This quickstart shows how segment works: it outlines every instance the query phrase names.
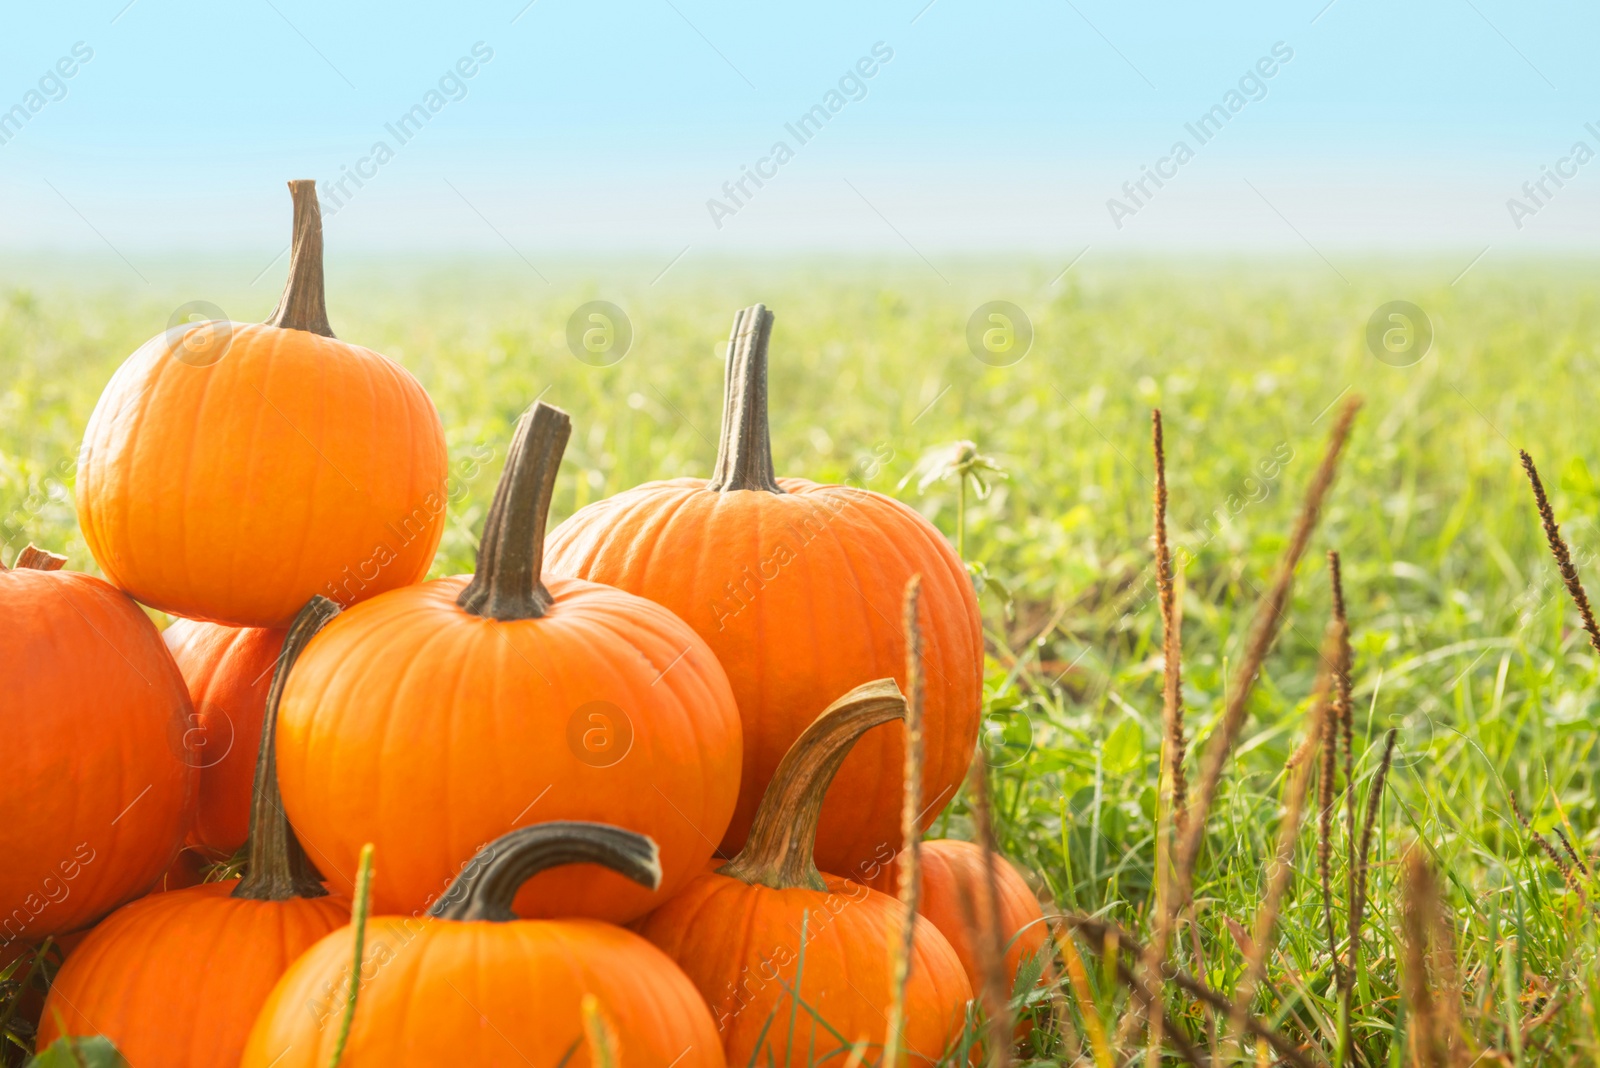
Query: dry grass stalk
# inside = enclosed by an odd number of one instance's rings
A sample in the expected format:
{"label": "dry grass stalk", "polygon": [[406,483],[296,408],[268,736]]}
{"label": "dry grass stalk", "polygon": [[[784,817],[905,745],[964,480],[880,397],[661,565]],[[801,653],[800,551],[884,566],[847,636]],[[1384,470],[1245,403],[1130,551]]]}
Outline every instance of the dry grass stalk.
{"label": "dry grass stalk", "polygon": [[1187,828],[1181,837],[1178,853],[1178,887],[1185,898],[1192,883],[1193,866],[1204,838],[1206,818],[1217,791],[1224,768],[1243,723],[1256,677],[1281,625],[1296,570],[1320,516],[1322,504],[1337,472],[1338,462],[1360,404],[1360,398],[1351,398],[1343,407],[1330,435],[1323,458],[1307,491],[1301,511],[1267,597],[1259,605],[1216,737],[1207,747],[1206,760]]}
{"label": "dry grass stalk", "polygon": [[[1158,820],[1156,847],[1157,882],[1156,907],[1159,917],[1168,914],[1172,889],[1172,827],[1181,833],[1186,824],[1187,784],[1185,769],[1186,743],[1181,686],[1181,615],[1176,600],[1167,524],[1168,493],[1166,479],[1163,423],[1160,409],[1152,410],[1152,448],[1154,460],[1153,521],[1157,591],[1163,631],[1163,736],[1161,758],[1162,786],[1171,788]],[[1125,1014],[1118,1033],[1118,1046],[1127,1044],[1143,1017],[1149,1020],[1147,1059],[1148,1068],[1159,1068],[1165,1021],[1163,1012],[1151,1012],[1153,1004],[1136,996],[1136,1011]],[[1155,982],[1166,947],[1166,934],[1152,940],[1142,960],[1135,992],[1144,991],[1159,1000],[1159,985]]]}
{"label": "dry grass stalk", "polygon": [[[1245,1015],[1264,973],[1280,908],[1294,871],[1293,858],[1313,766],[1312,761],[1306,760],[1290,774],[1283,818],[1280,824],[1274,866],[1270,872],[1266,894],[1258,911],[1247,958],[1246,970],[1235,993],[1230,1029],[1241,1043],[1246,1032]],[[1328,721],[1334,669],[1343,635],[1343,624],[1331,619],[1325,633],[1322,649],[1322,666],[1317,675],[1307,726],[1307,738],[1319,739],[1327,735],[1324,724]]]}
{"label": "dry grass stalk", "polygon": [[[1067,913],[1059,917],[1066,931],[1081,931],[1089,939],[1101,942],[1114,942],[1133,958],[1141,958],[1149,951],[1128,932],[1113,923],[1081,913]],[[1294,1042],[1246,1012],[1244,1018],[1247,1032],[1266,1043],[1280,1062],[1300,1068],[1312,1068],[1311,1062]],[[1165,969],[1162,978],[1210,1008],[1230,1017],[1235,1012],[1235,1002],[1188,973],[1175,969]],[[1181,1056],[1183,1048],[1190,1048],[1169,1016],[1164,1016],[1167,1030]],[[1119,960],[1117,975],[1137,996],[1138,992],[1133,974]],[[1064,933],[1058,935],[1058,943],[1070,937]]]}
{"label": "dry grass stalk", "polygon": [[1350,903],[1351,972],[1353,981],[1358,963],[1359,934],[1364,917],[1370,849],[1379,805],[1387,775],[1392,764],[1393,752],[1397,736],[1397,729],[1391,728],[1386,735],[1385,745],[1379,767],[1373,778],[1368,795],[1366,813],[1356,857],[1355,893]]}
{"label": "dry grass stalk", "polygon": [[[1336,984],[1342,991],[1344,984],[1343,969],[1339,954],[1338,933],[1334,922],[1331,880],[1332,837],[1335,801],[1335,779],[1337,772],[1338,710],[1335,703],[1322,718],[1320,735],[1322,743],[1318,785],[1318,834],[1317,863],[1329,953],[1334,968]],[[1332,626],[1342,632],[1343,626],[1336,618]]]}
{"label": "dry grass stalk", "polygon": [[1065,929],[1057,931],[1056,943],[1083,1014],[1084,1025],[1097,1068],[1114,1068],[1115,1063],[1101,1018],[1090,987],[1086,970],[1074,944],[1071,931]]}
{"label": "dry grass stalk", "polygon": [[1010,1010],[1010,985],[1007,981],[1004,964],[1006,938],[1000,920],[998,878],[988,792],[987,765],[981,744],[976,751],[970,775],[974,823],[984,860],[984,878],[977,887],[977,901],[965,893],[960,894],[965,920],[973,934],[983,979],[981,995],[984,1005],[988,1036],[989,1064],[997,1068],[1006,1068],[1010,1065],[1014,1026]]}
{"label": "dry grass stalk", "polygon": [[[1333,711],[1337,725],[1343,762],[1347,847],[1347,908],[1353,909],[1356,893],[1357,861],[1357,820],[1354,767],[1353,710],[1351,675],[1353,660],[1349,639],[1349,629],[1342,578],[1341,558],[1337,551],[1329,550],[1328,557],[1333,617],[1342,625],[1343,638],[1335,677],[1335,697]],[[1335,972],[1343,981],[1342,990],[1347,991],[1354,980],[1354,946],[1352,942],[1344,966]]]}
{"label": "dry grass stalk", "polygon": [[1184,711],[1181,692],[1181,620],[1175,600],[1172,563],[1167,530],[1168,493],[1166,480],[1163,425],[1160,410],[1152,411],[1152,436],[1155,465],[1154,516],[1156,578],[1163,633],[1164,684],[1163,697],[1164,756],[1171,782],[1171,810],[1175,826],[1181,831],[1185,824],[1187,785],[1184,763],[1186,750]]}
{"label": "dry grass stalk", "polygon": [[1402,858],[1402,991],[1407,1009],[1410,1062],[1425,1068],[1443,1068],[1458,1061],[1461,1048],[1459,1025],[1459,991],[1452,933],[1445,915],[1438,879],[1420,843],[1413,843]]}
{"label": "dry grass stalk", "polygon": [[1156,967],[1162,966],[1173,928],[1194,884],[1194,866],[1205,838],[1205,823],[1223,776],[1222,772],[1245,721],[1245,711],[1258,674],[1280,626],[1294,576],[1322,512],[1322,505],[1339,467],[1339,458],[1363,402],[1356,396],[1344,403],[1307,492],[1268,594],[1258,606],[1237,672],[1215,737],[1206,748],[1206,760],[1194,806],[1185,807],[1184,824],[1178,834],[1178,861],[1165,901],[1159,904],[1152,947]]}
{"label": "dry grass stalk", "polygon": [[1520,451],[1521,462],[1531,484],[1546,538],[1564,583],[1579,611],[1592,648],[1600,655],[1600,630],[1566,543],[1561,535],[1543,486],[1531,456],[1525,451]]}
{"label": "dry grass stalk", "polygon": [[1195,801],[1187,811],[1186,824],[1178,837],[1176,873],[1169,898],[1156,920],[1154,950],[1158,964],[1164,960],[1171,931],[1179,911],[1191,894],[1194,865],[1204,838],[1206,820],[1220,782],[1223,769],[1243,724],[1250,696],[1266,654],[1278,632],[1296,571],[1320,516],[1322,505],[1336,473],[1340,456],[1361,403],[1356,396],[1345,403],[1330,434],[1323,457],[1308,489],[1288,545],[1279,562],[1272,588],[1258,606],[1240,665],[1229,689],[1229,699],[1215,738],[1207,746],[1206,760]]}
{"label": "dry grass stalk", "polygon": [[906,585],[903,606],[903,625],[906,641],[907,699],[901,825],[902,847],[897,858],[901,925],[891,961],[891,1002],[886,1026],[883,1067],[895,1068],[905,1019],[905,997],[912,954],[919,893],[920,825],[924,739],[923,724],[926,686],[922,663],[923,644],[919,616],[921,575],[913,575]]}
{"label": "dry grass stalk", "polygon": [[1545,837],[1533,829],[1532,824],[1521,810],[1514,792],[1508,795],[1514,813],[1522,826],[1531,838],[1549,858],[1560,873],[1566,885],[1578,895],[1579,899],[1587,905],[1587,895],[1573,868]]}
{"label": "dry grass stalk", "polygon": [[1587,878],[1591,876],[1590,868],[1577,852],[1566,834],[1559,826],[1554,826],[1554,830],[1560,841],[1564,850],[1578,870]]}

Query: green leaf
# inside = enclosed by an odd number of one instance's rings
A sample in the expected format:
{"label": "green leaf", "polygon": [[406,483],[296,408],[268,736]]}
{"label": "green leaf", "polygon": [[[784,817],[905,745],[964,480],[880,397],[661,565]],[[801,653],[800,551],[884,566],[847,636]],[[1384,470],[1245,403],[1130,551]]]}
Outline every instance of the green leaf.
{"label": "green leaf", "polygon": [[108,1038],[101,1036],[78,1038],[65,1036],[54,1042],[51,1046],[28,1061],[25,1068],[128,1068],[128,1064]]}
{"label": "green leaf", "polygon": [[1103,765],[1107,773],[1113,775],[1126,775],[1135,771],[1141,763],[1143,754],[1143,732],[1139,723],[1130,718],[1125,718],[1109,735],[1103,745]]}

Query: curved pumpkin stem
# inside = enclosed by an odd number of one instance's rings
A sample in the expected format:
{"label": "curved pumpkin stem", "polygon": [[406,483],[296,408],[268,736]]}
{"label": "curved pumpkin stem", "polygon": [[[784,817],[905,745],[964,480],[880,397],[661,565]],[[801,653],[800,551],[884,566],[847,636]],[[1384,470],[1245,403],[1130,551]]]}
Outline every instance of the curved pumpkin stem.
{"label": "curved pumpkin stem", "polygon": [[542,872],[558,866],[581,863],[596,863],[652,890],[658,889],[662,875],[657,844],[649,837],[605,824],[579,821],[557,821],[518,828],[496,839],[477,853],[428,911],[429,916],[445,920],[506,922],[518,919],[511,906],[522,884]]}
{"label": "curved pumpkin stem", "polygon": [[553,600],[540,578],[546,526],[555,480],[570,433],[570,417],[563,411],[539,401],[520,418],[509,449],[507,462],[487,516],[478,551],[476,572],[456,603],[468,613],[501,621],[543,617]]}
{"label": "curved pumpkin stem", "polygon": [[796,740],[780,762],[758,808],[745,846],[738,856],[718,870],[719,874],[778,889],[802,888],[827,890],[813,857],[820,812],[829,786],[859,737],[874,726],[906,718],[906,700],[893,679],[881,679],[858,686],[829,706]]}
{"label": "curved pumpkin stem", "polygon": [[293,229],[288,280],[277,307],[265,322],[267,326],[301,330],[331,338],[335,337],[326,314],[322,229],[320,209],[313,180],[292,180],[288,183],[293,201]]}
{"label": "curved pumpkin stem", "polygon": [[0,572],[13,569],[52,571],[61,570],[67,559],[64,555],[56,554],[40,549],[31,543],[18,553],[9,569],[0,562]]}
{"label": "curved pumpkin stem", "polygon": [[774,315],[759,303],[737,313],[729,343],[721,437],[715,468],[706,488],[717,491],[756,490],[783,494],[776,480],[770,444],[767,392],[768,350]]}
{"label": "curved pumpkin stem", "polygon": [[325,896],[327,891],[288,822],[278,784],[274,738],[280,702],[290,671],[308,643],[340,610],[334,602],[319,595],[312,597],[294,620],[285,639],[271,683],[264,712],[255,773],[249,835],[247,872],[230,896],[237,898],[272,901]]}

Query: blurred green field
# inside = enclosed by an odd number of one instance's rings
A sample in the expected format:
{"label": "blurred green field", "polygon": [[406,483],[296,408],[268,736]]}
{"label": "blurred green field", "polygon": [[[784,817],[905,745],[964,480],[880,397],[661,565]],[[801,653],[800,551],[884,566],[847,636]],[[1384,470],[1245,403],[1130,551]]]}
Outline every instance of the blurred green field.
{"label": "blurred green field", "polygon": [[[1600,436],[1591,393],[1600,377],[1600,269],[1589,263],[1480,264],[1452,287],[1459,264],[1345,266],[1346,283],[1319,261],[1096,264],[1092,256],[1059,279],[1060,263],[941,263],[946,282],[921,263],[683,263],[653,282],[660,265],[577,264],[536,277],[525,265],[413,260],[334,265],[329,274],[329,316],[339,337],[381,350],[411,368],[437,401],[461,479],[434,574],[467,572],[512,421],[537,396],[570,411],[574,426],[552,518],[644,480],[710,472],[721,403],[722,352],[734,311],[758,300],[773,308],[772,439],[778,473],[857,483],[905,499],[955,538],[956,483],[918,487],[913,471],[927,452],[966,438],[1005,471],[986,500],[969,502],[964,542],[984,581],[997,833],[1004,852],[1039,874],[1056,908],[1083,910],[1143,932],[1152,873],[1161,712],[1161,632],[1151,577],[1149,409],[1165,412],[1173,546],[1184,558],[1185,692],[1196,769],[1260,591],[1265,589],[1341,396],[1360,394],[1366,403],[1213,815],[1196,891],[1197,938],[1181,937],[1178,963],[1223,992],[1234,988],[1245,961],[1229,923],[1251,929],[1277,831],[1286,757],[1300,742],[1329,600],[1324,550],[1342,552],[1354,646],[1358,785],[1364,792],[1385,729],[1400,735],[1380,817],[1351,1064],[1410,1063],[1400,985],[1402,903],[1395,860],[1415,840],[1443,871],[1463,989],[1462,1023],[1470,1054],[1509,1064],[1592,1062],[1600,1057],[1600,976],[1594,914],[1514,820],[1510,793],[1547,837],[1559,826],[1586,857],[1600,846],[1595,778],[1597,667],[1546,551],[1515,450],[1534,454],[1586,578],[1597,578]],[[251,286],[258,263],[172,264],[143,284],[119,264],[12,264],[0,273],[0,557],[33,541],[93,569],[72,510],[72,458],[95,399],[114,368],[187,300],[207,299],[240,321],[263,319],[275,302],[282,264]],[[1310,819],[1255,1012],[1327,1063],[1338,1027]],[[1086,985],[1043,1000],[1031,1047],[1042,1064],[1092,1060],[1096,1025],[1113,1034],[1129,999],[1088,943]],[[1412,367],[1390,367],[1367,352],[1363,333],[1374,308],[1400,298],[1423,307],[1437,330],[1431,353]],[[627,357],[609,368],[586,365],[567,351],[566,321],[578,304],[601,298],[624,308],[636,334]],[[1022,306],[1036,330],[1031,351],[1008,368],[980,363],[964,338],[972,309],[997,298]],[[1168,1006],[1209,1049],[1222,1025],[1173,991]],[[971,836],[964,800],[934,830]],[[1335,906],[1343,929],[1344,848],[1335,848]]]}

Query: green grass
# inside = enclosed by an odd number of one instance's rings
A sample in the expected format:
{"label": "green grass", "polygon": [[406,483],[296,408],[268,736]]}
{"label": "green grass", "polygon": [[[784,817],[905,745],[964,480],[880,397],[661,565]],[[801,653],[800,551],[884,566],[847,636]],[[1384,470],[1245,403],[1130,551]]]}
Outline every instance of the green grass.
{"label": "green grass", "polygon": [[[1593,916],[1514,820],[1510,792],[1547,837],[1559,826],[1585,856],[1596,851],[1597,668],[1545,549],[1515,448],[1535,455],[1582,570],[1600,544],[1599,428],[1590,391],[1600,375],[1599,269],[1587,262],[1480,266],[1452,288],[1450,264],[1345,266],[1348,285],[1318,263],[1084,264],[1052,286],[1059,264],[941,264],[948,285],[919,263],[681,265],[652,286],[656,266],[546,267],[547,285],[521,265],[358,265],[329,276],[334,330],[405,362],[435,397],[465,481],[434,571],[467,571],[513,419],[537,395],[572,412],[574,429],[555,504],[556,516],[646,479],[710,472],[721,397],[721,351],[734,310],[759,299],[773,308],[773,446],[779,472],[863,484],[909,501],[954,538],[956,485],[900,486],[927,450],[968,438],[1008,473],[966,511],[967,556],[983,568],[992,724],[1010,740],[993,751],[996,831],[1004,852],[1040,876],[1056,910],[1088,912],[1146,936],[1154,851],[1161,713],[1161,632],[1151,577],[1149,409],[1165,412],[1173,547],[1187,557],[1182,600],[1192,782],[1259,595],[1266,587],[1333,416],[1323,414],[1348,388],[1366,403],[1214,809],[1196,883],[1195,937],[1181,931],[1175,960],[1217,990],[1232,990],[1245,963],[1229,924],[1251,930],[1277,833],[1288,755],[1301,740],[1329,601],[1323,550],[1342,552],[1355,658],[1357,780],[1364,791],[1385,730],[1398,728],[1397,754],[1379,815],[1350,1064],[1410,1063],[1402,1001],[1400,856],[1416,841],[1439,869],[1463,984],[1462,1028],[1469,1053],[1518,1064],[1586,1063],[1600,1057],[1600,972]],[[72,515],[70,461],[95,398],[114,367],[185,301],[203,296],[242,320],[269,312],[280,272],[250,287],[257,264],[181,265],[150,273],[150,286],[108,270],[12,266],[0,272],[0,532],[6,561],[30,539],[92,568]],[[1338,1025],[1316,872],[1313,816],[1301,836],[1295,871],[1253,1011],[1326,1063]],[[1092,1060],[1085,1014],[1095,1014],[1113,1039],[1129,1001],[1096,942],[1080,941],[1092,1004],[1065,981],[1043,1006],[1028,1051],[1043,1064]],[[1375,307],[1401,297],[1424,307],[1438,329],[1432,352],[1414,367],[1390,368],[1366,352],[1363,327]],[[1011,368],[987,367],[968,352],[963,331],[972,308],[997,297],[1025,307],[1037,332],[1032,352]],[[619,365],[591,368],[565,351],[565,320],[578,303],[598,297],[628,309],[637,339]],[[1170,987],[1167,1006],[1203,1049],[1218,1048],[1220,1023]],[[1345,904],[1342,829],[1334,856],[1335,907],[1342,930]],[[971,835],[961,803],[934,829]]]}

